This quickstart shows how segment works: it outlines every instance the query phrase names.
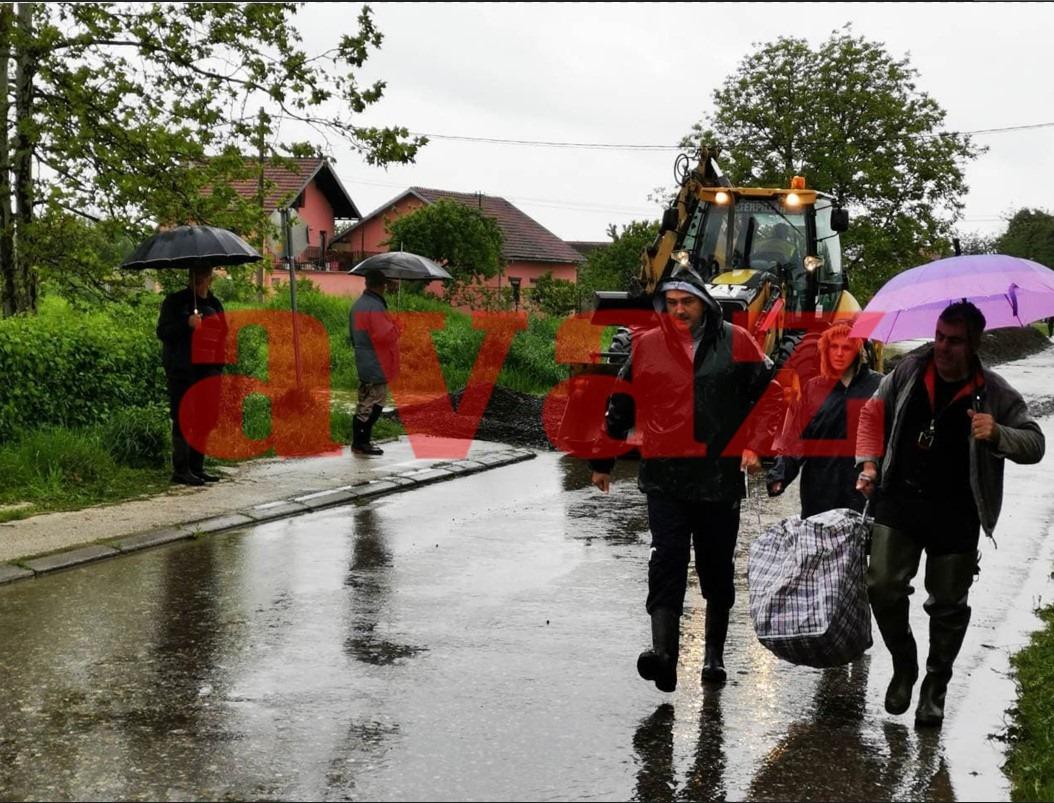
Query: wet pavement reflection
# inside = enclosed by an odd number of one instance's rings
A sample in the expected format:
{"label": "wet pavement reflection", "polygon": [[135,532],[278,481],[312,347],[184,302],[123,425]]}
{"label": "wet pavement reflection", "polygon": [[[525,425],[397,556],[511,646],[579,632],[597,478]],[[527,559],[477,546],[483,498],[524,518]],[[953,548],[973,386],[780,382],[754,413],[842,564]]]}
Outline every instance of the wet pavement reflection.
{"label": "wet pavement reflection", "polygon": [[[916,733],[908,716],[893,718],[881,711],[881,695],[890,674],[880,647],[849,667],[820,671],[781,664],[757,642],[748,619],[745,580],[747,546],[758,530],[756,517],[745,515],[737,561],[738,592],[725,659],[731,676],[725,688],[702,688],[697,678],[703,650],[703,606],[691,573],[677,693],[664,696],[635,676],[635,656],[650,638],[643,608],[648,550],[646,507],[635,487],[633,463],[619,466],[609,498],[594,491],[583,463],[547,453],[532,461],[347,507],[175,545],[0,588],[0,681],[0,799],[233,799],[717,800],[956,799],[947,735]],[[789,514],[766,501],[766,521]]]}

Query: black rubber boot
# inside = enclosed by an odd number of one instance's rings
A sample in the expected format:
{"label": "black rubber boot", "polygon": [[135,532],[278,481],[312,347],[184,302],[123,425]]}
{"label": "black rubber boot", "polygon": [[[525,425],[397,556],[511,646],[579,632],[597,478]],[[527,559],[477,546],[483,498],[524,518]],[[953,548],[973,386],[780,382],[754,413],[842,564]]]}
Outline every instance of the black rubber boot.
{"label": "black rubber boot", "polygon": [[355,415],[352,420],[353,425],[352,449],[363,446],[364,445],[363,436],[363,422]]}
{"label": "black rubber boot", "polygon": [[708,602],[706,610],[705,623],[705,639],[704,660],[701,672],[701,682],[705,683],[722,684],[726,682],[727,676],[723,661],[723,652],[727,634],[730,612],[728,608],[717,608],[712,604]]}
{"label": "black rubber boot", "polygon": [[657,608],[651,614],[651,623],[653,647],[641,653],[637,662],[638,673],[646,680],[653,681],[659,690],[667,693],[675,690],[677,681],[676,670],[679,650],[680,616],[678,612],[669,609]]}
{"label": "black rubber boot", "polygon": [[912,539],[900,532],[880,524],[875,524],[872,531],[871,550],[867,578],[869,596],[873,613],[883,640],[892,657],[893,675],[885,694],[885,709],[892,714],[903,714],[910,706],[913,687],[919,675],[917,647],[909,622],[909,596],[913,591],[910,582],[917,572],[922,550]]}
{"label": "black rubber boot", "polygon": [[384,451],[373,445],[370,441],[370,431],[375,420],[376,419],[372,411],[370,418],[364,422],[357,418],[353,418],[353,431],[352,452],[357,455],[366,456],[377,456],[383,454]]}
{"label": "black rubber boot", "polygon": [[930,617],[930,647],[926,667],[926,676],[921,686],[915,721],[916,727],[938,727],[943,723],[946,693],[952,674],[952,667],[962,645],[971,616],[971,609],[967,604],[968,592],[978,567],[976,553],[967,553],[928,557],[926,571],[926,587],[930,594],[924,606]]}
{"label": "black rubber boot", "polygon": [[372,456],[383,455],[383,450],[373,444],[371,440],[373,427],[383,411],[382,405],[374,405],[369,418],[365,422],[361,422],[356,417],[355,424],[359,427],[356,440],[353,441],[352,451],[357,454]]}

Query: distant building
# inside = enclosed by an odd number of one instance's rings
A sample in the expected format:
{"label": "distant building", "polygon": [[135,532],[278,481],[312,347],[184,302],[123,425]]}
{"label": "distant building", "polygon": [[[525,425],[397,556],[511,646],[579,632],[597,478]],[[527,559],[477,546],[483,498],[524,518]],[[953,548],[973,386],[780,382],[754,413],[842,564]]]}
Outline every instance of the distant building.
{"label": "distant building", "polygon": [[418,187],[411,187],[361,219],[336,237],[332,247],[347,264],[354,264],[371,255],[399,249],[385,244],[390,235],[387,230],[388,223],[443,198],[480,209],[484,215],[495,220],[503,234],[503,255],[506,265],[501,275],[490,279],[485,283],[491,287],[509,286],[510,279],[519,279],[526,290],[548,271],[556,278],[577,282],[577,267],[583,260],[582,254],[503,198],[479,194],[463,193]]}
{"label": "distant building", "polygon": [[[329,161],[324,158],[299,158],[288,160],[267,162],[264,166],[265,194],[263,208],[274,226],[281,232],[281,209],[290,208],[292,252],[297,271],[327,292],[357,295],[361,290],[361,281],[335,272],[341,270],[342,264],[331,248],[336,231],[361,217],[361,213],[339,179]],[[268,284],[287,281],[286,264],[284,260],[284,243],[280,240],[265,244],[264,257],[275,270],[264,281]],[[259,192],[259,178],[254,177],[231,182],[232,188],[242,197],[255,200]]]}

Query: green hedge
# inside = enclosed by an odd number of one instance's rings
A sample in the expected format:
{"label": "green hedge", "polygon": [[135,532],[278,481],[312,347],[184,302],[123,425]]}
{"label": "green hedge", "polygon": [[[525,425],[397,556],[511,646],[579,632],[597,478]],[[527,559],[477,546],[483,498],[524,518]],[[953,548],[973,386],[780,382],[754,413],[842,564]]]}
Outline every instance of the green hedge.
{"label": "green hedge", "polygon": [[[0,444],[36,428],[60,426],[70,429],[112,423],[112,434],[124,441],[125,459],[152,464],[161,448],[156,442],[160,409],[167,404],[166,384],[160,358],[161,346],[154,333],[161,296],[145,296],[137,305],[115,304],[94,312],[76,311],[59,298],[46,299],[37,316],[19,316],[0,320]],[[561,319],[531,316],[527,331],[516,333],[498,383],[518,391],[542,395],[566,376],[566,368],[554,363],[554,336]],[[431,298],[404,292],[399,304],[401,311],[439,312],[446,316],[446,326],[432,337],[450,391],[463,387],[483,341],[483,331],[472,329],[470,316]],[[298,298],[300,311],[318,318],[328,330],[331,350],[331,387],[353,391],[356,385],[353,351],[348,340],[347,322],[352,299],[327,296],[304,287]],[[267,379],[267,348],[265,332],[252,326],[239,336],[239,363],[230,370]],[[288,309],[288,292],[270,300],[269,309]],[[117,415],[135,408],[153,412]],[[244,304],[231,303],[228,308],[247,308]]]}
{"label": "green hedge", "polygon": [[[484,332],[473,328],[470,314],[452,308],[446,303],[428,295],[406,291],[400,296],[388,295],[390,311],[440,313],[446,317],[444,329],[433,332],[433,342],[448,388],[453,391],[464,387],[484,338]],[[530,315],[527,331],[516,333],[498,380],[500,385],[525,393],[543,394],[567,377],[567,368],[555,363],[555,333],[563,318]],[[298,284],[298,310],[321,320],[329,335],[331,372],[331,386],[336,389],[355,390],[357,385],[353,351],[348,340],[348,317],[354,298],[327,296],[303,281]],[[247,362],[243,345],[241,371],[262,377],[264,369],[256,363],[266,363],[265,349]],[[289,310],[289,289],[284,284],[267,306],[272,309]],[[265,339],[252,341],[256,347],[262,346]]]}
{"label": "green hedge", "polygon": [[102,312],[86,313],[74,311],[57,299],[44,304],[38,316],[17,316],[0,320],[0,442],[8,441],[20,433],[46,426],[73,428],[105,422],[114,411],[134,407],[148,407],[166,402],[165,378],[160,361],[160,343],[153,332],[158,309],[115,305]]}

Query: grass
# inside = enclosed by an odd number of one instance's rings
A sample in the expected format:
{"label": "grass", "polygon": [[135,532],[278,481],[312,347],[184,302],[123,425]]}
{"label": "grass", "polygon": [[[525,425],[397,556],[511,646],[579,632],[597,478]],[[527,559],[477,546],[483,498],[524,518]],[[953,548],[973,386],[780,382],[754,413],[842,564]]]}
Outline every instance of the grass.
{"label": "grass", "polygon": [[[165,492],[170,486],[169,441],[162,442],[160,460],[155,452],[145,453],[142,447],[144,441],[156,448],[156,439],[141,436],[138,430],[126,425],[111,425],[74,431],[56,427],[32,431],[16,442],[0,445],[0,475],[6,479],[0,486],[0,523],[18,520],[43,513],[76,510],[100,504],[121,502]],[[270,433],[269,400],[254,394],[246,400],[243,422],[247,437],[265,438]],[[353,409],[339,403],[331,409],[330,429],[332,440],[343,445],[351,443]],[[380,419],[373,429],[373,440],[386,440],[405,433],[397,421]],[[210,460],[207,465],[237,465],[234,461]],[[273,450],[260,457],[274,456]]]}
{"label": "grass", "polygon": [[125,500],[159,492],[168,486],[170,471],[166,468],[134,468],[118,464],[101,442],[98,430],[67,430],[60,428],[48,428],[29,433],[17,442],[0,447],[0,475],[6,479],[0,489],[0,521],[12,521],[45,512],[75,510],[96,504]]}
{"label": "grass", "polygon": [[1009,730],[1010,749],[1005,769],[1012,783],[1011,798],[1015,801],[1054,801],[1054,606],[1050,606],[1038,612],[1046,627],[1033,635],[1029,646],[1012,658],[1018,689],[1018,703],[1012,711],[1012,724]]}

